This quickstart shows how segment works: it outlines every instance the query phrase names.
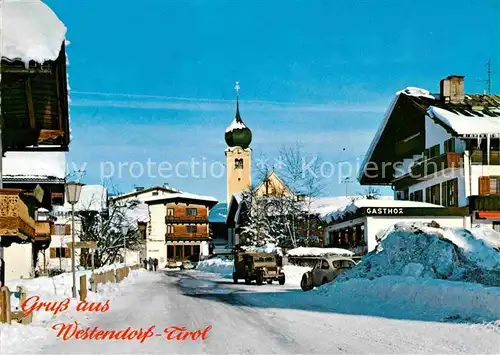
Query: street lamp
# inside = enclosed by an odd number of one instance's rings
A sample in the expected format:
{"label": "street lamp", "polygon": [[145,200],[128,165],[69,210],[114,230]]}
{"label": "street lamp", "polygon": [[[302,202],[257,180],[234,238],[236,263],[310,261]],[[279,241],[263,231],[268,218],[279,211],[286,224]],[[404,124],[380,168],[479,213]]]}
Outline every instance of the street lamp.
{"label": "street lamp", "polygon": [[71,216],[72,225],[71,229],[72,243],[71,253],[72,271],[73,282],[72,293],[73,298],[76,298],[76,284],[75,261],[75,245],[74,222],[74,206],[79,200],[83,184],[75,182],[66,182],[66,197],[67,201],[71,204],[72,215]]}

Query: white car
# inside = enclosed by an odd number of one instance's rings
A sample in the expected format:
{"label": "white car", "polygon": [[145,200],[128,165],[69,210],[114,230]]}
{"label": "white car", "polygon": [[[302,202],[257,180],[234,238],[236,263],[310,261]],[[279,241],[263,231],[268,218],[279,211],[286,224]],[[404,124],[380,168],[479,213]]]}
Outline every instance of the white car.
{"label": "white car", "polygon": [[301,286],[302,290],[307,291],[332,281],[340,274],[356,265],[356,263],[352,258],[341,256],[326,256],[319,259],[318,260],[311,271],[306,272],[303,276],[301,282]]}
{"label": "white car", "polygon": [[182,263],[180,267],[181,270],[186,270],[193,269],[194,267],[194,266],[189,260],[186,260],[182,261]]}

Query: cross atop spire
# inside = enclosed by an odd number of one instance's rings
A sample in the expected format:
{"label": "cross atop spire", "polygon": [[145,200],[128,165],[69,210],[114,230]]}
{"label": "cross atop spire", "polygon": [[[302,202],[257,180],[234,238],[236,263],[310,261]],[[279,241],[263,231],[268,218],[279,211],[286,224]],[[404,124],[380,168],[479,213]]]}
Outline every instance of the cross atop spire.
{"label": "cross atop spire", "polygon": [[239,81],[236,81],[236,84],[234,88],[236,91],[237,97],[240,89],[239,82]]}
{"label": "cross atop spire", "polygon": [[239,111],[239,89],[240,91],[239,81],[236,81],[235,87],[234,88],[236,91],[236,113],[235,117],[238,122],[241,121],[241,117]]}

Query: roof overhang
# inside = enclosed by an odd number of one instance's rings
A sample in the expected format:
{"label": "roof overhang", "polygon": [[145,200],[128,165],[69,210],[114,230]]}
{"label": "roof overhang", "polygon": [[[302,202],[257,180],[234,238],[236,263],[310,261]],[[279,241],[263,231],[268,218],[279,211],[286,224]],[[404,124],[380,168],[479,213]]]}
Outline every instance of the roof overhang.
{"label": "roof overhang", "polygon": [[406,158],[411,158],[417,154],[421,154],[425,148],[425,123],[426,111],[432,99],[410,96],[400,92],[393,99],[375,136],[365,157],[358,174],[358,179],[361,185],[390,185],[394,177],[394,169],[398,167],[396,164],[401,162]]}
{"label": "roof overhang", "polygon": [[146,204],[151,205],[157,204],[174,203],[181,203],[194,204],[203,205],[211,208],[219,202],[212,200],[208,200],[199,198],[180,196],[170,196],[166,195],[165,198],[161,198],[152,200],[145,201]]}

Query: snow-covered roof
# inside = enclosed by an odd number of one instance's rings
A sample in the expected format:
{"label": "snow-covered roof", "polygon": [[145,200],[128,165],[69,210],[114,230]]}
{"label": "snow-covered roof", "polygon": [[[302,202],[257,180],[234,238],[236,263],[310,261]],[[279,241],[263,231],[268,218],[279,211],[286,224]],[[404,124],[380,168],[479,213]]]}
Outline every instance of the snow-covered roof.
{"label": "snow-covered roof", "polygon": [[246,128],[246,126],[242,121],[238,121],[237,118],[234,118],[230,125],[227,127],[225,131],[226,133],[232,131],[236,129],[241,129]]}
{"label": "snow-covered roof", "polygon": [[141,190],[137,190],[115,196],[112,197],[113,200],[123,199],[136,196],[139,195],[145,194],[154,191],[162,191],[168,193],[174,193],[183,192],[181,191],[169,186],[155,186],[153,187],[148,188]]}
{"label": "snow-covered roof", "polygon": [[297,247],[286,252],[287,256],[319,256],[330,255],[349,256],[353,256],[354,254],[353,252],[345,249],[337,248],[326,248],[304,247]]}
{"label": "snow-covered roof", "polygon": [[64,180],[66,177],[66,152],[28,152],[7,152],[2,162],[3,164],[3,177],[6,179],[25,179],[38,180],[59,179]]}
{"label": "snow-covered roof", "polygon": [[[310,213],[318,215],[322,220],[326,218],[333,213],[346,208],[354,202],[352,201],[361,200],[364,198],[361,196],[341,196],[339,197],[316,197],[312,198],[310,208]],[[377,200],[372,199],[368,201],[380,201],[380,200],[393,201],[395,197],[391,196],[379,196]]]}
{"label": "snow-covered roof", "polygon": [[57,59],[66,35],[66,27],[49,7],[39,0],[4,0],[2,3],[2,22],[3,47],[1,51],[2,58],[6,58],[12,60],[20,60],[27,64],[31,60],[40,63],[51,60]]}
{"label": "snow-covered roof", "polygon": [[[79,200],[75,205],[75,211],[95,211],[99,212],[104,211],[107,207],[107,190],[104,186],[98,185],[83,185],[82,188]],[[71,206],[66,200],[63,208],[66,212],[71,210]]]}
{"label": "snow-covered roof", "polygon": [[140,223],[148,223],[150,219],[149,216],[149,208],[147,204],[143,203],[139,203],[138,205],[133,208],[128,208],[126,211],[126,216],[131,219]]}
{"label": "snow-covered roof", "polygon": [[241,249],[246,250],[244,251],[258,252],[274,254],[281,256],[283,255],[282,249],[274,244],[267,244],[263,246],[241,246]]}
{"label": "snow-covered roof", "polygon": [[400,208],[416,207],[439,208],[445,208],[442,206],[424,202],[413,201],[403,200],[394,200],[386,198],[382,199],[366,199],[362,198],[355,201],[325,216],[324,219],[328,222],[339,219],[343,218],[347,214],[356,212],[360,208],[377,208],[381,207]]}
{"label": "snow-covered roof", "polygon": [[179,192],[181,193],[173,193],[165,195],[152,196],[145,199],[146,203],[151,203],[149,202],[168,200],[180,199],[197,200],[217,203],[218,201],[215,197],[209,196],[199,195],[191,193],[183,192]]}
{"label": "snow-covered roof", "polygon": [[460,135],[471,134],[475,135],[484,134],[493,134],[500,135],[500,113],[491,113],[498,116],[492,116],[485,114],[480,111],[470,109],[468,110],[462,110],[469,115],[466,115],[459,112],[457,113],[441,108],[430,106],[427,113],[431,118],[439,120],[442,123],[453,130],[456,134]]}

